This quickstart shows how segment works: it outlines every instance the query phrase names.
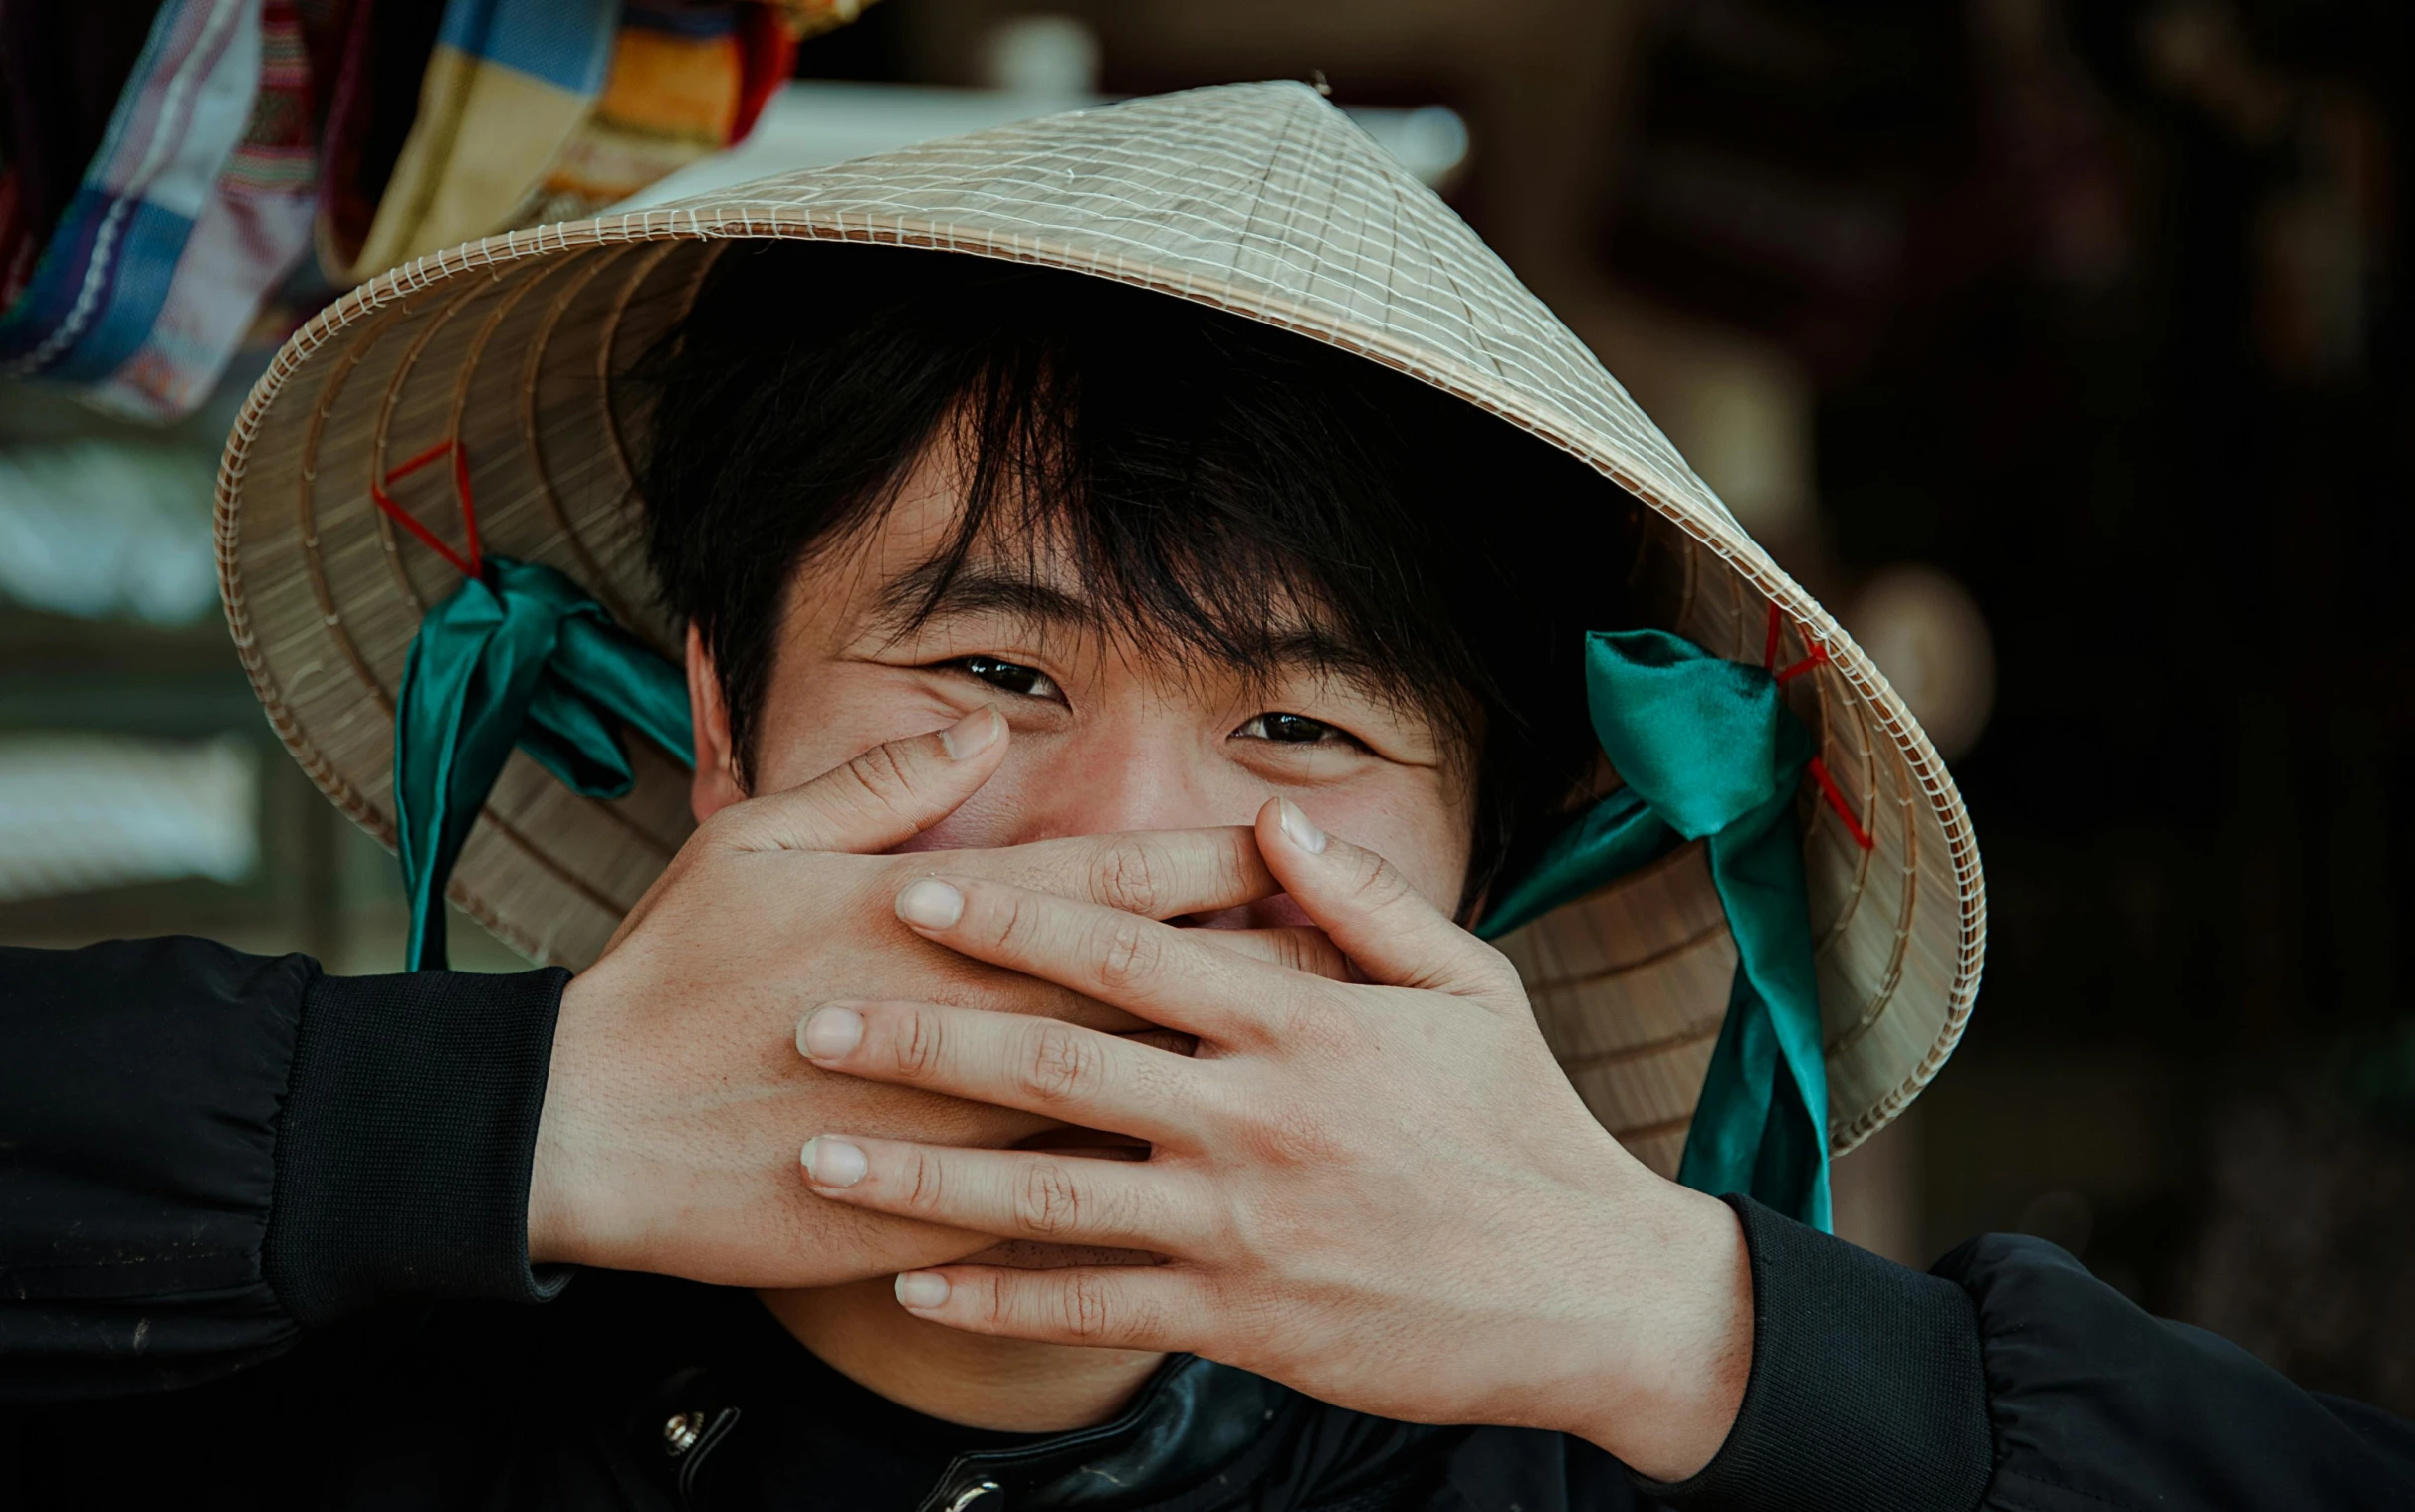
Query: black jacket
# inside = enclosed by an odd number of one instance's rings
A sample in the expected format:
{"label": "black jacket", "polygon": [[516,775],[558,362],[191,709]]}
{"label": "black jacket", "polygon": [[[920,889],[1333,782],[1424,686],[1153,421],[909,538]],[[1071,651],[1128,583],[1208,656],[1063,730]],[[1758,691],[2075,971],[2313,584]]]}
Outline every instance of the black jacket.
{"label": "black jacket", "polygon": [[[335,979],[302,957],[265,960],[189,939],[0,954],[0,1504],[663,1508],[761,1506],[773,1486],[810,1485],[817,1426],[791,1400],[751,1298],[663,1279],[592,1273],[544,1308],[568,1278],[532,1273],[525,1252],[526,1189],[562,972]],[[1172,1360],[1115,1424],[959,1459],[924,1496],[928,1509],[2008,1509],[2415,1507],[2415,1428],[2360,1404],[2302,1391],[2218,1337],[2144,1315],[2052,1245],[1996,1235],[1971,1242],[1922,1276],[1741,1201],[1757,1311],[1752,1375],[1738,1423],[1709,1468],[1679,1487],[1639,1482],[1590,1444],[1528,1429],[1413,1427],[1345,1411],[1205,1360]]]}

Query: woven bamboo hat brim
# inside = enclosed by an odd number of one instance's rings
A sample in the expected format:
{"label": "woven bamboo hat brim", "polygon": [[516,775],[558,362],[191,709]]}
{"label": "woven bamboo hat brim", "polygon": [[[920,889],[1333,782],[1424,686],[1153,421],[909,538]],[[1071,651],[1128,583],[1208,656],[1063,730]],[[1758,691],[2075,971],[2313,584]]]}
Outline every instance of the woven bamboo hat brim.
{"label": "woven bamboo hat brim", "polygon": [[[1936,1071],[1960,1035],[1979,981],[1986,914],[1972,825],[1939,756],[1888,684],[1824,609],[1776,567],[1597,359],[1449,209],[1310,89],[1279,83],[1216,88],[1088,109],[746,185],[702,200],[492,238],[391,270],[323,312],[288,343],[240,413],[221,466],[216,537],[231,631],[273,725],[308,771],[350,817],[391,846],[393,702],[419,615],[454,588],[456,571],[371,505],[375,483],[447,540],[461,532],[450,462],[396,473],[448,441],[465,460],[486,549],[559,567],[670,656],[681,642],[657,606],[634,527],[631,451],[642,442],[609,377],[673,319],[729,238],[803,238],[931,249],[1074,270],[1238,314],[1362,354],[1503,416],[1603,473],[1602,507],[1633,513],[1635,557],[1619,567],[1652,622],[1735,659],[1787,666],[1823,650],[1826,660],[1788,685],[1843,802],[1801,801],[1830,1075],[1832,1149],[1843,1152],[1893,1116]],[[1734,951],[1697,845],[1509,938],[1545,1031],[1590,1107],[1648,1164],[1672,1171],[1727,1000]],[[686,773],[658,751],[639,749],[637,790],[617,803],[581,799],[515,755],[456,867],[451,898],[530,958],[582,968],[689,832]]]}

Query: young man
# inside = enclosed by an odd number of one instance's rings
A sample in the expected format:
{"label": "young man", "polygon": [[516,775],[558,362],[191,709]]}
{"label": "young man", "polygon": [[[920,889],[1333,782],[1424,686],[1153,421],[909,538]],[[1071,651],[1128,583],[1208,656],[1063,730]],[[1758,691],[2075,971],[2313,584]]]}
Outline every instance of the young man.
{"label": "young man", "polygon": [[[355,304],[329,324],[408,338],[292,354],[298,398],[240,428],[229,472],[275,531],[274,479],[298,485],[288,619],[317,641],[270,633],[273,550],[229,532],[233,613],[270,702],[342,793],[342,730],[395,739],[406,859],[468,831],[413,812],[424,737],[463,770],[493,710],[569,787],[525,770],[469,783],[468,895],[508,928],[622,881],[579,837],[639,845],[668,763],[592,742],[591,705],[646,725],[644,648],[561,627],[603,612],[460,537],[466,584],[411,576],[452,545],[337,533],[335,449],[374,429],[362,493],[398,525],[387,418],[447,416],[466,528],[475,451],[487,539],[593,560],[598,594],[620,547],[548,539],[531,522],[568,522],[541,441],[527,473],[479,426],[598,411],[543,373],[610,369],[612,339],[549,369],[547,342],[583,311],[642,321],[658,270],[677,321],[626,372],[647,573],[685,628],[690,806],[703,828],[568,989],[550,972],[464,1013],[435,977],[309,998],[265,1112],[256,1068],[216,1068],[184,1102],[137,1068],[126,1121],[198,1131],[174,1162],[134,1148],[88,1185],[124,1222],[119,1261],[172,1263],[164,1212],[256,1221],[255,1274],[129,1288],[102,1263],[19,1270],[18,1293],[141,1362],[156,1311],[178,1391],[29,1413],[17,1423],[35,1495],[90,1504],[138,1487],[238,1494],[256,1504],[1210,1508],[2387,1505],[2408,1483],[2404,1425],[2297,1390],[2219,1341],[2149,1319],[2043,1244],[1982,1240],[1920,1277],[1774,1214],[1653,1177],[1585,1110],[1546,1047],[1519,975],[1464,926],[1500,917],[1618,806],[1603,771],[1697,819],[1728,767],[1715,741],[1622,744],[1656,689],[1682,688],[1647,725],[1747,734],[1777,679],[1657,650],[1607,704],[1585,636],[1655,612],[1623,600],[1640,542],[1593,468],[1442,391],[1484,381],[1428,352],[1423,383],[1344,349],[1352,273],[1398,265],[1425,309],[1518,314],[1484,273],[1399,235],[1289,239],[1319,299],[1222,315],[1202,270],[1152,240],[1204,214],[1227,164],[1189,140],[1317,138],[1325,107],[1291,91],[1127,108],[993,154],[955,223],[894,211],[914,185],[951,184],[948,148],[867,169],[892,217],[864,235],[990,252],[1061,246],[1015,214],[1115,179],[1090,273],[864,246],[745,246],[615,279],[493,276],[461,306]],[[1823,1169],[1786,1136],[1825,1096],[1764,1040],[1744,1176],[1817,1213]],[[1793,790],[1753,788],[1704,821],[1733,922],[1775,892],[1804,928],[1800,872],[1750,868],[1752,818],[1796,855]],[[368,643],[370,589],[423,606],[392,722],[363,719],[398,658],[354,654],[360,687],[305,692],[297,647]],[[716,908],[797,877],[811,965],[714,929]],[[1728,1037],[1785,1036],[1785,956],[1742,940]],[[1342,202],[1365,189],[1348,160],[1268,166]],[[528,1260],[588,1267],[544,1308],[459,1300],[548,1294]],[[616,753],[634,809],[577,804]],[[319,1326],[276,1359],[263,1313]],[[467,1213],[449,1229],[425,1208],[450,1174]],[[1492,348],[1507,393],[1539,347]],[[592,454],[608,466],[624,441],[614,398]],[[472,610],[486,615],[476,656],[445,660]],[[104,1348],[52,1347],[109,1386]],[[782,1129],[797,1088],[817,1088],[813,1124]],[[735,1228],[734,1210],[776,1211],[794,1227]],[[1245,235],[1228,261],[1284,269]],[[41,1132],[94,1148],[64,1111]]]}

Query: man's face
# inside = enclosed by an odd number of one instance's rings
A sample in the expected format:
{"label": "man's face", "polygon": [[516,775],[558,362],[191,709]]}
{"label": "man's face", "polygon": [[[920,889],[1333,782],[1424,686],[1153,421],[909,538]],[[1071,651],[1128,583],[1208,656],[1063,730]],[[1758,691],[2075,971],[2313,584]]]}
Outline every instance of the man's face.
{"label": "man's face", "polygon": [[[1095,633],[1075,611],[1086,589],[1069,562],[987,562],[978,549],[930,617],[901,633],[901,605],[919,600],[913,576],[945,542],[963,505],[954,472],[935,449],[906,481],[896,507],[878,524],[807,564],[792,584],[775,659],[755,730],[754,787],[767,793],[798,785],[885,742],[931,732],[988,703],[998,707],[1013,735],[1003,765],[970,801],[903,849],[989,847],[1095,833],[1249,823],[1268,796],[1288,796],[1325,828],[1382,854],[1437,908],[1455,908],[1469,860],[1472,814],[1468,754],[1430,719],[1348,677],[1293,664],[1256,679],[1182,652],[1153,657],[1126,638]],[[742,797],[716,679],[696,676],[698,766],[692,799],[699,820]],[[1281,898],[1220,922],[1261,926],[1306,922]]]}

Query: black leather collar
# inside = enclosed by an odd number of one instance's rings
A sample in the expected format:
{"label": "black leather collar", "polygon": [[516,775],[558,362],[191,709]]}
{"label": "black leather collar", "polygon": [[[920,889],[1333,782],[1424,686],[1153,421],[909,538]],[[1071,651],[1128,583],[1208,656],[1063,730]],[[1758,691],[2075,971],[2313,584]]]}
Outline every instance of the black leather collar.
{"label": "black leather collar", "polygon": [[1288,1425],[1283,1420],[1297,1394],[1262,1378],[1189,1355],[1167,1360],[1124,1412],[1111,1422],[1016,1449],[959,1455],[916,1512],[1056,1512],[1061,1509],[1101,1512],[1165,1505],[1218,1478],[1236,1490],[1250,1481],[1259,1465],[1283,1446]]}
{"label": "black leather collar", "polygon": [[[1094,1427],[956,1456],[911,1512],[1136,1512],[1143,1508],[1205,1509],[1237,1500],[1297,1438],[1314,1403],[1267,1379],[1189,1355],[1166,1360],[1115,1419]],[[767,1482],[796,1484],[783,1460],[851,1450],[796,1419],[792,1405],[799,1347],[748,1294],[679,1285],[668,1289],[670,1348],[695,1363],[658,1374],[623,1420],[624,1441],[642,1463],[652,1464],[684,1507],[708,1509],[751,1502]]]}

